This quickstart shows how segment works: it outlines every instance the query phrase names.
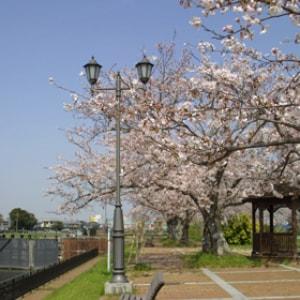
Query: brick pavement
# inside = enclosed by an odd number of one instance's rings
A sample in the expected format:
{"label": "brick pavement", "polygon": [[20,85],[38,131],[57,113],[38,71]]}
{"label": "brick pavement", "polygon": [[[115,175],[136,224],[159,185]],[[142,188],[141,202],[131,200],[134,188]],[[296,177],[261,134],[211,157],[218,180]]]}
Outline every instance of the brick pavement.
{"label": "brick pavement", "polygon": [[[141,295],[145,293],[151,281],[153,275],[156,270],[163,271],[166,284],[159,293],[157,300],[225,300],[233,299],[238,300],[300,300],[300,268],[298,264],[291,269],[279,265],[275,267],[239,268],[215,269],[206,269],[184,270],[180,258],[181,254],[187,251],[192,252],[198,249],[193,249],[175,248],[171,249],[165,248],[144,248],[141,258],[141,261],[150,263],[154,270],[150,272],[128,272],[129,279],[133,281],[136,294]],[[104,297],[100,299],[116,300],[119,297]]]}
{"label": "brick pavement", "polygon": [[[217,270],[203,269],[194,271],[168,272],[164,272],[166,284],[159,293],[157,300],[169,300],[173,299],[190,300],[227,300],[231,299],[240,300],[245,300],[249,299],[258,300],[300,300],[300,267],[299,272],[295,270],[287,270],[279,266],[275,268],[260,267],[262,268],[236,269],[227,269]],[[152,277],[152,271],[141,275],[136,275],[132,274],[130,278],[134,283],[137,294],[144,294],[147,289]]]}
{"label": "brick pavement", "polygon": [[[164,272],[164,277],[166,284],[159,293],[157,300],[178,299],[186,299],[209,298],[230,298],[228,294],[215,283],[208,277],[206,276],[200,270],[193,272]],[[144,294],[147,289],[152,277],[152,273],[149,277],[149,274],[142,276],[131,278],[134,282],[134,286],[138,294]]]}

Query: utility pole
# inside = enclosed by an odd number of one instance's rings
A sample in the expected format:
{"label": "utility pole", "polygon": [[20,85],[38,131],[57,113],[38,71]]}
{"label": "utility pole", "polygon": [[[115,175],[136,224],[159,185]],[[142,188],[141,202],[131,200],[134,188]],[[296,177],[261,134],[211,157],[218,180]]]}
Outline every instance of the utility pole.
{"label": "utility pole", "polygon": [[17,211],[16,216],[16,227],[15,231],[18,232],[18,223],[19,215],[19,211]]}

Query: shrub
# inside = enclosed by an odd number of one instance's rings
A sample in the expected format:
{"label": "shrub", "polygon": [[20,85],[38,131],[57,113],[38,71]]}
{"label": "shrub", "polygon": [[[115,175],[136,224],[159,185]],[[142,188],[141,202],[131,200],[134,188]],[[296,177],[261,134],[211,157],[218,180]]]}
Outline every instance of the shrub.
{"label": "shrub", "polygon": [[197,242],[201,242],[203,237],[203,233],[202,235],[203,229],[203,224],[199,222],[195,222],[191,224],[190,223],[189,230],[189,237],[190,241]]}
{"label": "shrub", "polygon": [[235,215],[231,217],[228,221],[228,222],[224,227],[223,229],[225,238],[229,244],[234,245],[241,245],[250,244],[251,240],[251,234],[252,230],[251,221],[249,216],[245,214],[241,214],[239,215]]}

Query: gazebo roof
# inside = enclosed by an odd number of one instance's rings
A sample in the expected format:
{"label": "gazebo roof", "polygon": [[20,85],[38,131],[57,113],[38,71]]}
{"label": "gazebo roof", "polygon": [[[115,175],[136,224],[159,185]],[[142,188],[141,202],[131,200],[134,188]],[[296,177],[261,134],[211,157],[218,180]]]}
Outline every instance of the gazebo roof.
{"label": "gazebo roof", "polygon": [[275,184],[274,187],[275,192],[270,192],[263,195],[251,195],[243,199],[243,202],[251,202],[256,205],[260,207],[265,207],[270,205],[274,205],[282,207],[290,207],[292,203],[296,201],[297,203],[297,207],[299,210],[300,206],[300,188],[286,184]]}

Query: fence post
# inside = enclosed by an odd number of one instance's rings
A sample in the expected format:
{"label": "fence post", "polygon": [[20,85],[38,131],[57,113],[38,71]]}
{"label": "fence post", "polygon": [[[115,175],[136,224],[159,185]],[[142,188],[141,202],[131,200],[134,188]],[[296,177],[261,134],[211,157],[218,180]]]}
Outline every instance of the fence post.
{"label": "fence post", "polygon": [[14,292],[16,292],[15,287],[15,279],[12,279],[12,299],[13,299],[17,298],[15,296],[16,293]]}
{"label": "fence post", "polygon": [[107,271],[110,272],[111,268],[111,231],[109,227],[107,227]]}
{"label": "fence post", "polygon": [[33,254],[34,246],[35,240],[28,240],[29,251],[28,256],[29,254],[29,265],[30,273],[34,267],[34,252]]}

